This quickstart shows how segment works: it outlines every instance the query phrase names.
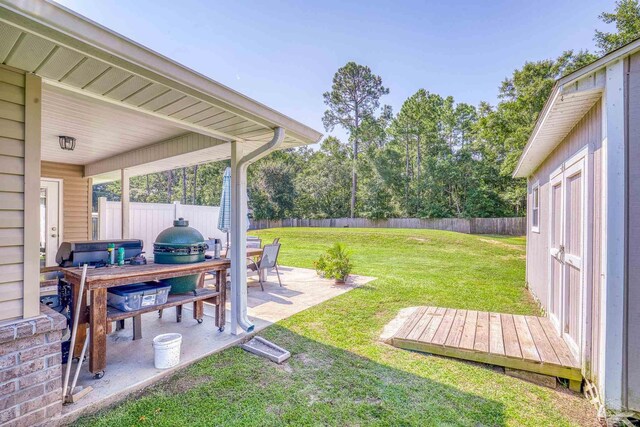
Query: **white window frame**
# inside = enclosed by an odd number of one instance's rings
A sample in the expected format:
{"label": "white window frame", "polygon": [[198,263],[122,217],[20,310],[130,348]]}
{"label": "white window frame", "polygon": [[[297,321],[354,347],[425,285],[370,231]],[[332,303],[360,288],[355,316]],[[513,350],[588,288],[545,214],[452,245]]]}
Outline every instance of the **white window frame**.
{"label": "white window frame", "polygon": [[[536,233],[540,233],[540,188],[539,181],[536,181],[531,188],[531,197],[532,195],[531,204],[531,231]],[[537,211],[537,224],[534,224],[534,211]],[[537,200],[537,205],[535,204]]]}

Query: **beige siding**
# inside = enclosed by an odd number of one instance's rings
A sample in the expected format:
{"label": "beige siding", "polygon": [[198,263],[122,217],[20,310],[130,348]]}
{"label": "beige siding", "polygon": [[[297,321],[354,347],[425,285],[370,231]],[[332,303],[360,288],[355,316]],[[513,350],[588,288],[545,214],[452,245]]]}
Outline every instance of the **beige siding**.
{"label": "beige siding", "polygon": [[24,157],[25,153],[24,130],[25,77],[22,73],[0,66],[0,321],[19,317],[23,315],[24,243]]}
{"label": "beige siding", "polygon": [[[594,307],[599,307],[600,272],[601,210],[601,184],[602,110],[601,101],[598,101],[554,151],[550,154],[529,179],[528,188],[528,204],[531,205],[531,191],[534,184],[539,181],[540,228],[538,232],[531,232],[531,218],[528,216],[527,245],[527,280],[529,288],[539,300],[545,310],[549,311],[549,230],[550,220],[549,205],[550,175],[572,156],[588,145],[590,148],[590,156],[587,166],[588,182],[585,182],[593,202],[585,207],[589,210],[592,224],[588,224],[593,231],[591,243],[585,242],[589,247],[590,259],[585,260],[585,274],[591,283],[587,283],[587,302]],[[597,358],[598,340],[597,328],[589,326],[598,324],[598,311],[593,312],[594,323],[589,315],[585,338],[587,342],[586,368],[595,379],[597,363],[592,362]]]}
{"label": "beige siding", "polygon": [[59,163],[45,162],[41,162],[41,176],[44,178],[55,178],[63,180],[63,203],[62,207],[63,215],[63,231],[62,240],[66,241],[91,239],[91,180],[83,177],[84,166]]}
{"label": "beige siding", "polygon": [[640,412],[640,360],[638,356],[640,352],[640,334],[638,326],[640,322],[640,262],[637,262],[640,258],[640,53],[630,56],[629,67],[629,79],[627,85],[628,107],[627,133],[628,161],[628,220],[629,234],[627,240],[628,248],[627,265],[627,323],[626,327],[627,337],[627,365],[626,370],[627,384],[626,397],[628,408]]}

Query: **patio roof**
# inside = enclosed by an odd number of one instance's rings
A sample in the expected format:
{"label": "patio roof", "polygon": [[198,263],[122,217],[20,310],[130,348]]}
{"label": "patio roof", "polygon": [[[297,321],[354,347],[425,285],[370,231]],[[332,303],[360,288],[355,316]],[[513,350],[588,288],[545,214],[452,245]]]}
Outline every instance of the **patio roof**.
{"label": "patio roof", "polygon": [[[0,0],[0,63],[40,75],[43,80],[43,160],[90,165],[85,175],[102,175],[103,180],[114,176],[116,161],[102,162],[112,156],[191,133],[207,137],[206,147],[198,146],[198,150],[237,141],[255,148],[270,141],[276,128],[283,128],[286,134],[282,149],[319,142],[321,133],[126,38],[55,3],[42,0]],[[179,163],[172,162],[171,168],[230,158],[230,147],[226,146],[189,156],[183,151]],[[77,152],[70,154],[54,150],[57,139],[50,141],[57,134],[72,134],[83,135],[78,140]],[[166,163],[138,170],[129,162],[132,175],[166,169]]]}

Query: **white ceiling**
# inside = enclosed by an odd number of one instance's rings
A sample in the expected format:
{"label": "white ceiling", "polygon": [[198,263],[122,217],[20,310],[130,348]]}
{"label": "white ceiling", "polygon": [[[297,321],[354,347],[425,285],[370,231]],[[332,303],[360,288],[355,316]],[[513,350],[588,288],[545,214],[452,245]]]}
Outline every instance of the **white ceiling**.
{"label": "white ceiling", "polygon": [[[296,146],[317,142],[321,134],[246,97],[199,75],[101,27],[51,2],[19,2],[19,7],[44,19],[48,23],[43,28],[42,20],[25,21],[23,17],[0,7],[0,63],[39,75],[51,86],[83,94],[108,103],[126,107],[129,112],[142,112],[153,118],[166,118],[167,122],[182,127],[182,133],[193,132],[226,140],[248,140],[266,142],[270,140],[276,126],[284,127],[287,131],[283,146]],[[70,40],[68,34],[53,31],[48,25],[61,25],[69,22],[90,32],[102,43],[112,40],[114,51],[96,49],[93,40]],[[147,69],[154,64],[163,64],[184,76],[204,82],[218,92],[208,93]],[[124,60],[126,56],[117,49],[131,49],[131,54],[144,55],[149,62],[142,61],[142,65]],[[278,119],[275,123],[248,110],[255,110]],[[29,30],[14,24],[11,19],[19,20],[21,24],[33,27]],[[114,134],[126,144],[125,128],[121,133]],[[164,133],[153,125],[147,131]],[[222,95],[234,100],[238,105],[222,99]],[[57,132],[55,121],[52,117],[53,127],[49,130]],[[91,35],[82,33],[78,37],[87,39]],[[302,131],[299,135],[290,128]],[[79,162],[79,153],[73,161]],[[54,149],[46,155],[54,155]],[[90,56],[84,50],[92,51]],[[114,130],[99,128],[108,132]],[[64,43],[57,41],[59,37]]]}
{"label": "white ceiling", "polygon": [[[42,98],[42,160],[47,161],[76,164],[88,164],[108,157],[171,138],[186,133],[185,130],[168,124],[164,120],[139,113],[121,110],[117,107],[102,103],[68,92],[64,93],[62,90],[45,86]],[[76,137],[76,148],[72,152],[60,149],[58,138],[61,135]]]}

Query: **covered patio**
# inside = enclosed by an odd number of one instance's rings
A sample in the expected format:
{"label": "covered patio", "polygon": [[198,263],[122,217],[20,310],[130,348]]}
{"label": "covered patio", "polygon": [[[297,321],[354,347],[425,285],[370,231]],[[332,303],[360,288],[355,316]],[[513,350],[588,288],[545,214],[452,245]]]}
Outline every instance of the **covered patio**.
{"label": "covered patio", "polygon": [[[181,323],[176,323],[173,310],[169,310],[159,319],[156,312],[143,314],[142,339],[134,341],[131,323],[127,321],[125,329],[112,333],[108,338],[108,351],[109,375],[103,380],[96,381],[86,369],[82,371],[78,384],[84,387],[91,386],[94,390],[77,403],[63,407],[61,422],[67,423],[86,413],[90,413],[124,399],[130,394],[150,385],[209,355],[246,341],[250,335],[234,335],[227,331],[219,332],[214,325],[215,312],[212,306],[205,305],[203,325],[191,319],[190,313],[186,313]],[[363,276],[353,276],[346,285],[335,285],[332,280],[318,278],[314,270],[282,266],[280,272],[284,287],[280,287],[275,275],[269,275],[263,292],[256,280],[250,279],[248,285],[248,319],[255,325],[254,334],[274,323],[367,283],[374,279]],[[152,338],[167,331],[178,332],[183,336],[180,364],[173,369],[161,370],[154,368]],[[191,310],[185,305],[185,311]],[[228,311],[232,308],[227,304]]]}
{"label": "covered patio", "polygon": [[[136,238],[136,231],[129,222],[129,181],[131,177],[222,160],[231,160],[231,248],[246,248],[246,171],[250,164],[276,150],[317,143],[322,134],[278,112],[103,27],[59,5],[45,1],[6,1],[0,4],[0,170],[3,179],[0,188],[0,255],[0,326],[7,328],[8,343],[26,353],[31,351],[18,342],[25,337],[14,332],[23,325],[36,325],[40,318],[56,329],[63,322],[40,305],[40,267],[56,265],[55,254],[61,242],[90,240],[92,236],[92,185],[115,180],[121,180],[122,239]],[[244,251],[230,251],[229,325],[222,335],[205,325],[175,324],[168,318],[151,323],[152,313],[147,314],[143,323],[145,339],[135,343],[123,341],[124,330],[108,338],[107,377],[92,384],[97,390],[115,380],[122,368],[117,346],[146,348],[148,336],[184,328],[184,364],[241,341],[248,334],[279,319],[259,311],[275,301],[253,302],[256,318],[247,318],[247,262]],[[61,407],[62,383],[55,378],[60,369],[58,332],[46,338],[50,349],[34,367],[20,371],[27,375],[42,370],[47,386],[38,397],[47,403],[11,409],[14,422],[32,423],[59,415]],[[280,316],[288,315],[328,298],[333,292],[315,296],[306,289],[298,295],[281,296],[293,309],[282,310]],[[131,384],[147,384],[159,377],[144,367],[139,375],[130,375]],[[128,388],[122,383],[118,388],[104,388],[86,401],[103,400]],[[92,332],[107,329],[106,318],[90,319]],[[32,326],[31,335],[45,334],[50,330]],[[91,291],[94,302],[107,292]],[[297,292],[294,286],[281,292]]]}

